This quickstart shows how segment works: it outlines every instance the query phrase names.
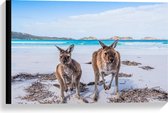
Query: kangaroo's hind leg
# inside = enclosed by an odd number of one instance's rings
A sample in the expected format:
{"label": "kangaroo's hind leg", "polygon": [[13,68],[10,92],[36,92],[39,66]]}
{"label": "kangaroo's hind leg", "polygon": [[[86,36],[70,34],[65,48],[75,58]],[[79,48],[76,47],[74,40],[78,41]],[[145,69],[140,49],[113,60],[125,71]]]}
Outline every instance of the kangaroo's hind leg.
{"label": "kangaroo's hind leg", "polygon": [[116,89],[116,93],[117,99],[119,97],[118,84],[118,73],[117,71],[115,78],[115,84],[116,88],[115,91]]}
{"label": "kangaroo's hind leg", "polygon": [[97,87],[99,80],[99,73],[95,73],[95,85],[94,96],[93,100],[94,98],[94,101],[97,101],[99,96],[98,85]]}
{"label": "kangaroo's hind leg", "polygon": [[73,91],[74,81],[74,75],[71,75],[71,79],[70,86],[70,91]]}
{"label": "kangaroo's hind leg", "polygon": [[80,79],[79,75],[76,79],[75,85],[76,89],[76,96],[79,100],[80,98]]}
{"label": "kangaroo's hind leg", "polygon": [[64,88],[64,83],[62,79],[58,79],[58,80],[60,84],[60,89],[61,101],[63,103],[65,103],[64,90],[65,86]]}
{"label": "kangaroo's hind leg", "polygon": [[66,92],[68,91],[67,82],[67,77],[66,79],[67,75],[64,74],[62,75],[63,77],[64,89],[65,93]]}

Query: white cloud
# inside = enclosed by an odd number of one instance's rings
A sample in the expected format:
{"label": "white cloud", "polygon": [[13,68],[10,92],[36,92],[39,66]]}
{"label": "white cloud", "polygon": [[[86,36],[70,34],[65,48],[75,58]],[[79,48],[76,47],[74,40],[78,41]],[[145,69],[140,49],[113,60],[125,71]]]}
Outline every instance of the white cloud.
{"label": "white cloud", "polygon": [[99,38],[109,38],[116,35],[121,36],[131,36],[135,38],[142,38],[146,36],[149,36],[161,38],[168,38],[168,4],[156,4],[158,5],[153,5],[134,7],[130,7],[106,11],[95,14],[89,14],[72,16],[65,19],[55,21],[51,22],[34,22],[30,23],[27,25],[25,24],[21,26],[22,30],[22,32],[25,32],[39,35],[58,36],[63,37],[67,37],[80,38],[86,36],[95,36]]}

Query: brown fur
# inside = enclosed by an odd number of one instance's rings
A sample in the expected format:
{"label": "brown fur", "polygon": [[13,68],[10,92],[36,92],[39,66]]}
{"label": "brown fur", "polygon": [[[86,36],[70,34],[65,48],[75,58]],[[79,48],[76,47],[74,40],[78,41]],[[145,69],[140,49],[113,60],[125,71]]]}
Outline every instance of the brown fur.
{"label": "brown fur", "polygon": [[[109,90],[111,87],[112,82],[114,77],[115,77],[116,93],[118,96],[118,75],[120,67],[120,56],[119,52],[117,52],[114,48],[116,47],[118,40],[116,40],[111,46],[107,46],[100,41],[98,42],[101,44],[102,48],[94,52],[92,56],[92,66],[94,71],[95,79],[95,91],[94,100],[97,101],[99,95],[98,92],[97,84],[98,84],[100,76],[102,77],[104,88],[105,90]],[[104,76],[111,74],[112,76],[110,83],[108,86],[105,83]]]}
{"label": "brown fur", "polygon": [[[66,91],[67,93],[68,89],[67,82],[68,82],[72,85],[70,85],[70,90],[73,90],[74,85],[76,89],[76,95],[79,99],[80,97],[80,92],[79,90],[80,80],[82,72],[81,67],[79,63],[73,59],[71,59],[71,53],[73,49],[74,46],[72,45],[66,50],[64,50],[58,47],[57,48],[59,49],[60,53],[60,64],[57,65],[56,70],[56,76],[60,84],[61,94],[62,101],[63,103],[65,102],[64,91]],[[69,79],[71,81],[68,81]]]}

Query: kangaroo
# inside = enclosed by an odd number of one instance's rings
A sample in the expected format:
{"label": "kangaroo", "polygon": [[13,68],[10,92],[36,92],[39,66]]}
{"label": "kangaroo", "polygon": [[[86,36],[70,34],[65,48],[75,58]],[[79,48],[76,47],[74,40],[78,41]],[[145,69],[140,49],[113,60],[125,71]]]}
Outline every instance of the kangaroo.
{"label": "kangaroo", "polygon": [[60,52],[59,58],[60,62],[57,66],[56,69],[56,77],[58,80],[60,85],[61,101],[63,103],[65,103],[64,91],[67,92],[68,90],[68,88],[67,83],[69,79],[70,81],[70,89],[72,92],[74,85],[76,89],[76,96],[79,100],[80,96],[80,80],[82,72],[80,64],[78,62],[71,58],[71,52],[73,51],[74,47],[74,45],[70,45],[72,46],[69,46],[69,48],[65,50],[57,46],[56,46]]}
{"label": "kangaroo", "polygon": [[[99,93],[97,85],[99,81],[100,76],[102,77],[104,89],[107,90],[109,90],[111,87],[112,82],[115,76],[116,93],[117,96],[119,96],[118,91],[118,75],[120,68],[120,56],[119,52],[114,49],[117,46],[118,40],[114,40],[116,41],[109,46],[106,46],[103,42],[99,41],[99,42],[102,47],[102,48],[94,52],[92,56],[92,66],[94,71],[95,79],[95,84],[94,97],[94,101],[97,101],[98,99]],[[105,82],[104,76],[110,74],[112,75],[109,85],[106,85]]]}

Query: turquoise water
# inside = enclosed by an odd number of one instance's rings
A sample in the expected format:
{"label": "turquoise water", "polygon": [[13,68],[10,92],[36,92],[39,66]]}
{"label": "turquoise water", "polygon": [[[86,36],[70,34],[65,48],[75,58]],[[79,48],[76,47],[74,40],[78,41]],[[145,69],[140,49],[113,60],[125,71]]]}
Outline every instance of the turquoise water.
{"label": "turquoise water", "polygon": [[[12,40],[12,46],[47,46],[60,45],[64,46],[62,45],[71,45],[71,44],[87,46],[89,45],[90,46],[94,46],[99,45],[98,41],[96,40]],[[143,47],[159,47],[159,48],[161,47],[168,48],[168,40],[120,40],[118,44],[119,47],[125,46],[140,47],[140,46]],[[107,45],[111,45],[109,44],[113,43],[113,40],[103,40],[103,42]]]}

